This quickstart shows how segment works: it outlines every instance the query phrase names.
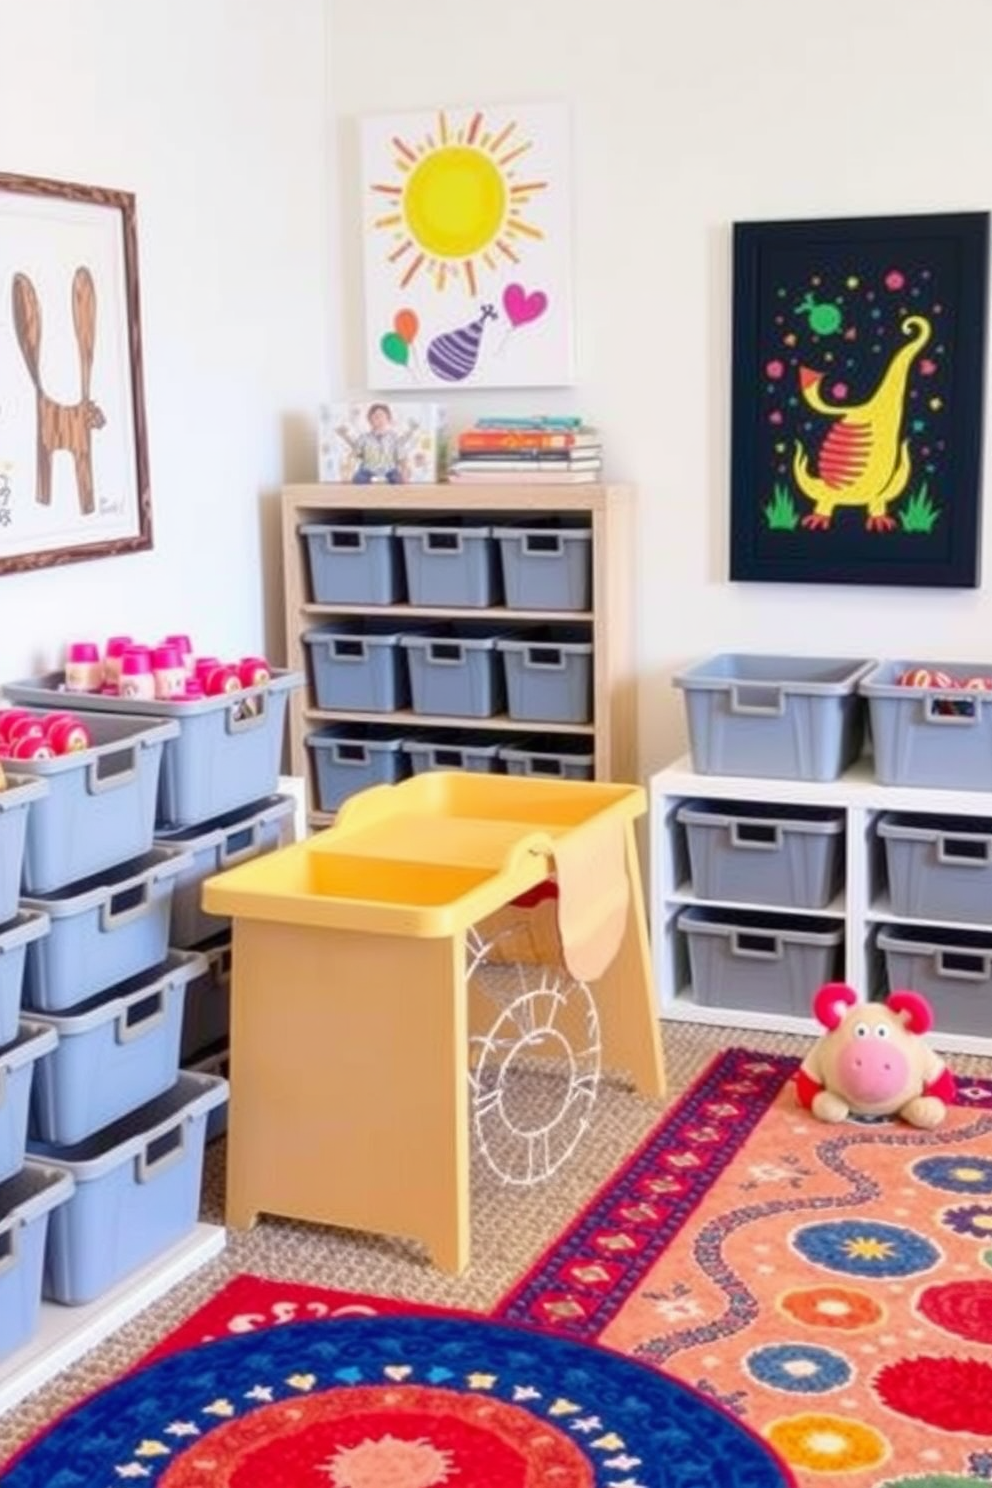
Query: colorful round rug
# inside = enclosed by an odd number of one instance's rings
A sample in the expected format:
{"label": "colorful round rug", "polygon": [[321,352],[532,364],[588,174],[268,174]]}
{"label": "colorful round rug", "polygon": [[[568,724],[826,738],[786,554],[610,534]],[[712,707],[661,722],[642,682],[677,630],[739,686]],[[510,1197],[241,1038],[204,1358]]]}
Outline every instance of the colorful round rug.
{"label": "colorful round rug", "polygon": [[21,1456],[2,1478],[6,1488],[102,1488],[125,1483],[174,1488],[436,1488],[687,1488],[718,1483],[721,1488],[782,1488],[795,1482],[765,1444],[721,1408],[677,1381],[597,1347],[481,1321],[403,1315],[305,1323],[234,1337],[169,1356],[127,1376],[65,1416]]}

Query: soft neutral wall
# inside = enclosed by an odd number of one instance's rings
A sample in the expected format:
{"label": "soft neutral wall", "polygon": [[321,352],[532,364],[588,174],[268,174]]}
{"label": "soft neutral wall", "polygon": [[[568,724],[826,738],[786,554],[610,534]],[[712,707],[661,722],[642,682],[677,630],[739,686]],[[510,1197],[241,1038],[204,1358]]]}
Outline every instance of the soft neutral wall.
{"label": "soft neutral wall", "polygon": [[[729,585],[726,574],[729,441],[730,222],[740,219],[985,209],[992,205],[992,91],[988,84],[992,13],[988,0],[837,0],[822,8],[786,0],[539,0],[507,0],[494,10],[447,0],[412,7],[407,0],[329,0],[331,104],[339,185],[338,272],[332,283],[332,324],[343,328],[332,369],[339,390],[361,386],[355,120],[361,113],[423,106],[564,99],[573,107],[579,383],[572,392],[450,397],[452,421],[466,424],[481,408],[579,409],[603,428],[610,476],[637,483],[640,543],[632,576],[639,620],[641,764],[649,772],[682,748],[681,705],[668,683],[682,661],[724,648],[992,660],[992,593]],[[985,533],[986,578],[992,586],[991,519]]]}
{"label": "soft neutral wall", "polygon": [[[264,645],[282,651],[276,490],[283,479],[313,477],[313,410],[325,386],[327,250],[324,0],[0,0],[0,170],[131,190],[137,196],[145,381],[154,529],[153,551],[0,577],[0,676],[9,677],[58,663],[67,636],[101,638],[120,630],[154,639],[167,631],[189,631],[201,651],[236,656]],[[0,335],[9,332],[9,288],[0,286]]]}

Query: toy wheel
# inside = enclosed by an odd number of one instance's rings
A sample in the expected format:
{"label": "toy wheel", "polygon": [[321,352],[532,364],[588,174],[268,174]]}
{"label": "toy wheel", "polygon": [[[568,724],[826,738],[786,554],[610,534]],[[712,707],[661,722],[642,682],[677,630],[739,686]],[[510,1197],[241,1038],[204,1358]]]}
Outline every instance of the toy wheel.
{"label": "toy wheel", "polygon": [[472,1040],[473,1066],[470,1075],[471,1112],[479,1150],[490,1168],[506,1183],[531,1187],[550,1178],[571,1155],[587,1130],[598,1091],[601,1068],[600,1024],[595,1001],[588,985],[571,977],[564,969],[519,962],[498,963],[487,959],[486,946],[470,942],[470,976],[500,1010],[488,1032]]}

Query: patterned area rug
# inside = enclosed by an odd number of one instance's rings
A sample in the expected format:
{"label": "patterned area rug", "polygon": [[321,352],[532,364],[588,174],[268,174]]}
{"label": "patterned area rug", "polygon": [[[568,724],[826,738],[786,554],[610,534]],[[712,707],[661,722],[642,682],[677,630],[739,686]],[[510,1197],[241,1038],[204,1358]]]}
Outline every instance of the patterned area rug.
{"label": "patterned area rug", "polygon": [[784,1488],[794,1480],[756,1436],[713,1401],[657,1372],[595,1346],[487,1321],[406,1314],[269,1326],[170,1355],[131,1374],[68,1414],[4,1473],[5,1488],[96,1488],[127,1481],[173,1488],[296,1488],[309,1483],[337,1488],[432,1488],[449,1483],[493,1488]]}
{"label": "patterned area rug", "polygon": [[562,1338],[591,1339],[666,1371],[717,1401],[777,1448],[805,1488],[840,1481],[848,1488],[962,1488],[992,1481],[992,1082],[961,1082],[959,1102],[940,1129],[926,1133],[889,1121],[825,1126],[797,1107],[789,1078],[797,1061],[731,1050],[721,1056],[531,1272],[495,1309],[496,1316],[549,1329]]}

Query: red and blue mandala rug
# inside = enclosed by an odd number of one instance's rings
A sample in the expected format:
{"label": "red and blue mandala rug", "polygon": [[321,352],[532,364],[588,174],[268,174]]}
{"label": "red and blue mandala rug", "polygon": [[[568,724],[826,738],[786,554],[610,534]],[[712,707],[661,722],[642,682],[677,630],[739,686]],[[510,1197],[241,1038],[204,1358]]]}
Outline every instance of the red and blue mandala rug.
{"label": "red and blue mandala rug", "polygon": [[208,1482],[223,1488],[372,1488],[600,1484],[613,1488],[730,1488],[794,1482],[808,1488],[979,1488],[992,1482],[992,1081],[960,1082],[959,1102],[937,1132],[920,1132],[893,1121],[824,1126],[798,1107],[790,1084],[795,1060],[734,1050],[721,1054],[496,1309],[492,1320],[248,1276],[235,1278],[131,1375],[59,1421],[1,1479],[10,1488],[101,1488],[132,1478],[173,1488]]}
{"label": "red and blue mandala rug", "polygon": [[761,1440],[719,1405],[665,1375],[599,1347],[478,1319],[406,1314],[296,1323],[245,1333],[168,1355],[131,1374],[66,1415],[4,1474],[5,1488],[103,1488],[129,1481],[162,1488],[424,1488],[697,1488],[787,1488],[795,1479]]}

